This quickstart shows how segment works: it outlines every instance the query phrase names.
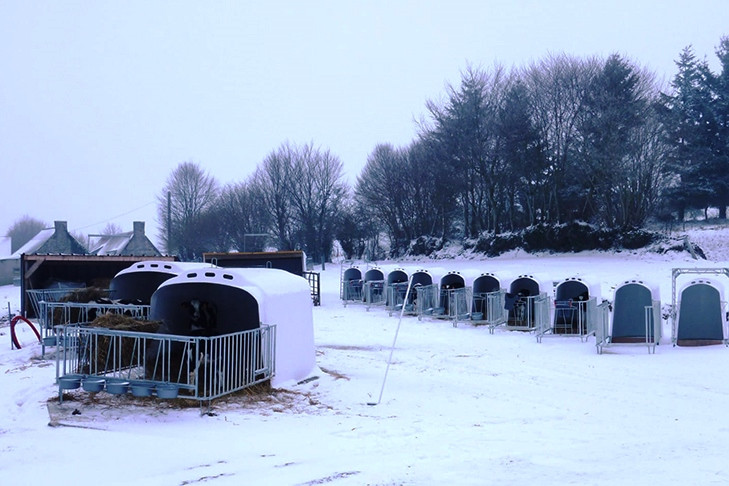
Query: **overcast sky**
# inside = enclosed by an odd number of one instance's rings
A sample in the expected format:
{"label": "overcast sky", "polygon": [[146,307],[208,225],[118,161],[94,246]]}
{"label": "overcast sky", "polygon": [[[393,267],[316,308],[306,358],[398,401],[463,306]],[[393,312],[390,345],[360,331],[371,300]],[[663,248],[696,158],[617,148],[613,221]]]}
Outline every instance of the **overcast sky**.
{"label": "overcast sky", "polygon": [[223,184],[244,181],[267,155],[285,142],[312,143],[337,155],[344,164],[347,180],[353,184],[376,143],[405,146],[417,136],[415,121],[425,114],[425,101],[442,97],[446,83],[459,84],[461,71],[469,65],[488,69],[496,63],[521,68],[554,52],[582,56],[622,54],[670,82],[679,52],[689,44],[717,70],[714,51],[722,35],[729,35],[729,0],[657,1],[493,1],[263,1],[259,2],[59,1],[0,0],[0,157],[3,193],[0,216],[0,235],[24,214],[44,221],[67,220],[70,230],[96,234],[110,222],[130,231],[134,220],[146,221],[148,236],[157,243],[156,198],[170,173],[184,160],[198,163]]}

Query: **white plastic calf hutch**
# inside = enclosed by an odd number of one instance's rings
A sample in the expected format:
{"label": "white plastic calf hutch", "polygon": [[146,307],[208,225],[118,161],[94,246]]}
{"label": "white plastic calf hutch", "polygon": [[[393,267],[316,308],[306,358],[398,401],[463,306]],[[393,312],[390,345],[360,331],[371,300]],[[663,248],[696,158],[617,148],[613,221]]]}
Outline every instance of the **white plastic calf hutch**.
{"label": "white plastic calf hutch", "polygon": [[401,268],[396,268],[388,273],[386,285],[386,301],[385,306],[391,316],[394,311],[401,311],[403,307],[409,281],[408,274]]}
{"label": "white plastic calf hutch", "polygon": [[466,286],[465,280],[461,273],[456,271],[450,271],[440,279],[439,306],[433,314],[434,317],[444,318],[452,320],[455,327],[458,321],[468,319],[470,313],[471,295],[471,288]]}
{"label": "white plastic calf hutch", "polygon": [[596,330],[596,345],[598,353],[602,353],[604,348],[615,345],[640,345],[648,347],[649,352],[655,352],[655,347],[660,341],[662,334],[661,308],[659,287],[655,285],[650,285],[642,280],[632,279],[622,283],[615,288],[612,297],[612,312],[610,318],[598,311],[598,320]]}
{"label": "white plastic calf hutch", "polygon": [[117,273],[110,283],[110,298],[128,303],[136,302],[140,304],[149,305],[153,294],[161,283],[182,273],[199,267],[212,268],[211,264],[188,262],[160,261],[140,261]]}
{"label": "white plastic calf hutch", "polygon": [[164,282],[152,297],[151,319],[162,320],[161,333],[216,336],[258,329],[264,326],[275,326],[275,353],[272,358],[275,371],[270,378],[273,387],[305,379],[312,373],[315,363],[312,304],[309,287],[306,280],[283,270],[248,268],[207,268],[189,272]]}
{"label": "white plastic calf hutch", "polygon": [[542,289],[541,283],[532,275],[520,275],[510,283],[509,290],[505,296],[505,308],[507,312],[507,319],[506,328],[513,330],[525,330],[530,331],[549,324],[549,297]]}
{"label": "white plastic calf hutch", "polygon": [[599,293],[597,286],[590,287],[580,278],[575,277],[566,279],[555,286],[554,293],[554,307],[553,320],[551,326],[537,328],[537,339],[540,340],[542,336],[549,334],[567,336],[579,336],[584,342],[590,334],[594,334],[597,323],[597,300]]}
{"label": "white plastic calf hutch", "polygon": [[345,269],[342,266],[340,289],[340,296],[345,306],[349,303],[362,302],[363,300],[363,282],[361,270],[356,266],[352,266]]}
{"label": "white plastic calf hutch", "polygon": [[471,312],[471,320],[476,324],[483,324],[488,325],[491,333],[493,333],[494,328],[506,323],[505,297],[506,293],[501,287],[500,280],[492,273],[484,273],[474,279],[472,287],[473,297]]}
{"label": "white plastic calf hutch", "polygon": [[368,311],[371,305],[385,305],[385,279],[383,271],[378,266],[367,270],[364,275],[363,283],[364,301]]}
{"label": "white plastic calf hutch", "polygon": [[404,313],[410,315],[417,315],[419,319],[428,312],[432,313],[432,309],[436,307],[438,295],[437,290],[437,285],[433,283],[433,277],[427,270],[419,269],[412,274],[410,283],[411,289],[408,301],[405,305]]}

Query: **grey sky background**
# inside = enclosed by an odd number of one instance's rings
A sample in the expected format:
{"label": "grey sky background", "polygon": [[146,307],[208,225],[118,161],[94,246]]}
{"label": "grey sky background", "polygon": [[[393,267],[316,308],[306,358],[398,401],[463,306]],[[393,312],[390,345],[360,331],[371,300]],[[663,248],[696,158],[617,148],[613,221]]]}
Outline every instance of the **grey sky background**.
{"label": "grey sky background", "polygon": [[286,141],[328,149],[343,162],[348,182],[354,183],[376,143],[409,144],[417,135],[416,120],[424,116],[426,100],[442,98],[447,82],[458,86],[461,71],[469,65],[488,69],[498,62],[506,67],[523,67],[552,53],[606,56],[615,51],[650,69],[668,83],[673,76],[679,52],[689,44],[717,70],[714,51],[722,35],[729,35],[729,0],[596,1],[281,1],[259,2],[65,1],[51,2],[0,0],[0,160],[4,193],[0,207],[0,235],[24,214],[44,221],[67,220],[70,230],[96,234],[110,222],[130,231],[134,220],[146,221],[148,237],[158,243],[157,197],[169,175],[181,161],[196,161],[222,184],[244,181],[268,154]]}

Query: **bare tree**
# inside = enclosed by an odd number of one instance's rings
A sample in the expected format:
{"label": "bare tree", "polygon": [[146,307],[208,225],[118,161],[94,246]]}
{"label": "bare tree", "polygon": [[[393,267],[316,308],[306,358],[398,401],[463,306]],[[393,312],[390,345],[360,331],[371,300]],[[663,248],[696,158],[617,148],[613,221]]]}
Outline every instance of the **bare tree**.
{"label": "bare tree", "polygon": [[346,193],[346,188],[342,180],[342,165],[339,159],[328,151],[314,148],[311,143],[294,149],[293,175],[291,182],[290,198],[295,211],[300,242],[311,258],[318,262],[329,258],[334,232],[334,225],[341,207],[342,199]]}
{"label": "bare tree", "polygon": [[250,249],[251,238],[249,234],[260,234],[267,233],[270,226],[270,216],[264,205],[264,199],[260,188],[252,178],[244,182],[228,185],[223,188],[217,201],[215,210],[219,224],[220,246],[226,250],[232,250],[245,251]]}
{"label": "bare tree", "polygon": [[599,65],[595,59],[584,60],[563,54],[548,57],[528,68],[525,73],[524,79],[532,95],[532,105],[531,110],[542,144],[547,163],[547,177],[549,181],[549,193],[544,213],[548,222],[558,222],[571,221],[575,216],[583,199],[581,192],[582,181],[577,178],[579,161],[575,156],[575,148],[578,141],[578,124],[583,115],[586,89]]}
{"label": "bare tree", "polygon": [[283,250],[294,250],[294,232],[292,216],[293,212],[290,195],[292,185],[291,180],[293,176],[294,150],[287,142],[281,146],[277,151],[270,153],[256,171],[253,177],[253,181],[261,195],[264,205],[269,214],[271,231],[278,242],[278,249]]}
{"label": "bare tree", "polygon": [[49,226],[47,224],[39,220],[26,215],[25,215],[14,222],[5,235],[11,237],[11,252],[15,252],[29,241],[42,230]]}
{"label": "bare tree", "polygon": [[280,249],[303,249],[316,261],[329,257],[334,236],[334,226],[346,188],[342,181],[342,165],[338,158],[326,150],[317,149],[311,143],[301,146],[285,143],[276,151],[268,155],[254,175],[254,182],[264,206],[267,210],[271,231],[278,241]]}
{"label": "bare tree", "polygon": [[211,210],[218,195],[218,182],[197,164],[192,162],[183,162],[170,174],[162,191],[158,196],[158,217],[164,232],[162,239],[166,244],[168,253],[179,255],[182,260],[192,260],[201,258],[201,253],[206,250],[206,241],[209,237],[209,229],[205,230],[206,220],[206,213]]}
{"label": "bare tree", "polygon": [[103,230],[99,233],[102,235],[114,235],[119,234],[124,232],[122,228],[118,225],[114,223],[107,223]]}
{"label": "bare tree", "polygon": [[385,228],[390,239],[391,247],[397,248],[406,246],[409,240],[417,236],[412,234],[410,225],[407,224],[406,209],[406,200],[413,195],[408,193],[406,183],[407,171],[404,162],[404,153],[388,144],[378,144],[368,157],[366,165],[357,180],[355,193],[361,207],[371,209],[376,217]]}

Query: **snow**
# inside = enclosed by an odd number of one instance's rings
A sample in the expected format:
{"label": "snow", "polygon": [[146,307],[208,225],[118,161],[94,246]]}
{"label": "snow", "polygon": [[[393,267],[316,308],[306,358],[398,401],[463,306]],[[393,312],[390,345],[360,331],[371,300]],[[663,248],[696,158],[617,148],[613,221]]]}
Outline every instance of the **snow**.
{"label": "snow", "polygon": [[[28,327],[19,325],[23,350],[11,350],[7,322],[0,327],[0,406],[5,412],[0,420],[0,484],[103,484],[170,485],[209,483],[218,485],[261,484],[566,484],[700,484],[729,482],[725,418],[729,403],[725,372],[729,351],[724,346],[674,347],[670,345],[671,323],[663,321],[663,341],[653,356],[644,347],[612,347],[597,355],[593,340],[553,336],[538,344],[533,334],[498,329],[492,336],[485,327],[387,315],[385,309],[343,304],[339,301],[340,266],[328,264],[321,274],[322,305],[313,310],[318,379],[269,393],[251,392],[214,401],[211,409],[180,408],[169,402],[76,392],[58,408],[54,360],[40,358],[41,350]],[[728,231],[710,230],[691,236],[706,238],[710,261],[697,261],[684,254],[650,254],[635,252],[535,256],[516,252],[496,259],[454,259],[382,263],[384,272],[401,266],[409,273],[425,268],[437,279],[450,270],[473,276],[492,271],[504,282],[521,274],[533,274],[549,285],[574,276],[600,287],[605,298],[614,286],[630,278],[642,278],[659,284],[663,305],[670,304],[672,268],[728,267],[725,244]],[[18,308],[18,287],[0,287],[0,309]],[[392,362],[382,389],[388,359],[399,324]]]}

